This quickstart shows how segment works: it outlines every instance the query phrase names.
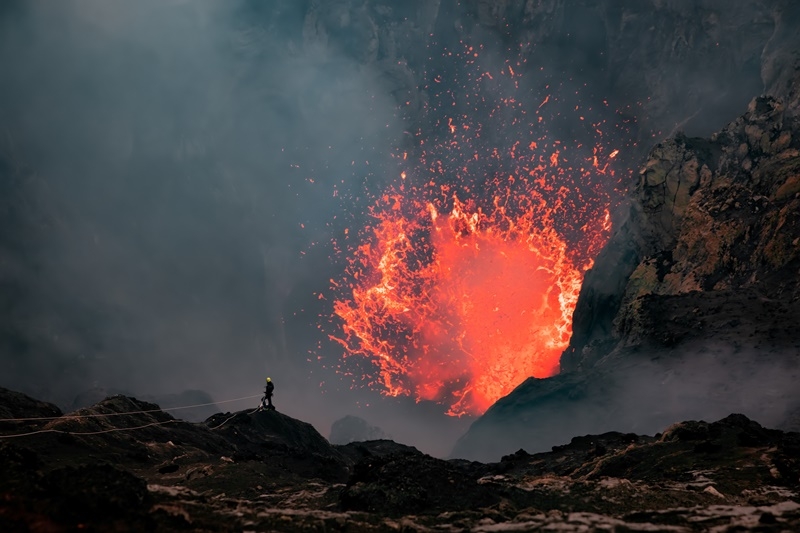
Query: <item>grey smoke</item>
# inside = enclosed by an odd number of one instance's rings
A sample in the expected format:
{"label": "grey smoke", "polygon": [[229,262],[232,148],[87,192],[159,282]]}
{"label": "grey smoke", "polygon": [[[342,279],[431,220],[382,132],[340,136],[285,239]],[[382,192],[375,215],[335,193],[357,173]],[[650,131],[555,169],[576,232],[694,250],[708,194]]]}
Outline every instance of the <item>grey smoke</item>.
{"label": "grey smoke", "polygon": [[284,376],[284,391],[294,382],[308,387],[307,352],[294,349],[286,327],[315,327],[314,310],[299,318],[298,294],[325,289],[332,263],[319,251],[334,235],[329,223],[364,181],[384,179],[375,174],[396,146],[403,125],[395,116],[395,101],[374,74],[323,42],[303,42],[303,13],[284,2],[284,10],[263,14],[247,2],[76,0],[64,2],[39,1],[10,4],[2,13],[0,104],[4,159],[16,167],[3,185],[20,196],[23,223],[5,230],[27,245],[24,266],[3,268],[4,282],[25,289],[10,311],[22,346],[2,352],[2,383],[69,406],[76,392],[93,386],[126,389],[151,394],[201,388],[220,399],[259,393],[264,375]]}
{"label": "grey smoke", "polygon": [[710,339],[673,350],[648,350],[627,354],[625,359],[605,361],[583,374],[565,373],[545,382],[528,382],[520,386],[514,396],[502,399],[460,439],[452,453],[454,457],[486,461],[495,461],[522,448],[531,453],[547,451],[553,446],[567,443],[572,437],[614,431],[651,435],[661,432],[674,423],[686,420],[716,421],[732,413],[741,413],[767,427],[778,427],[797,409],[796,384],[800,374],[800,367],[792,350],[773,349],[762,351],[752,347],[735,346]]}
{"label": "grey smoke", "polygon": [[392,437],[386,433],[379,427],[372,425],[365,419],[351,415],[348,415],[334,422],[331,426],[330,437],[327,439],[333,444],[343,445],[352,442],[359,442],[372,440],[391,439]]}

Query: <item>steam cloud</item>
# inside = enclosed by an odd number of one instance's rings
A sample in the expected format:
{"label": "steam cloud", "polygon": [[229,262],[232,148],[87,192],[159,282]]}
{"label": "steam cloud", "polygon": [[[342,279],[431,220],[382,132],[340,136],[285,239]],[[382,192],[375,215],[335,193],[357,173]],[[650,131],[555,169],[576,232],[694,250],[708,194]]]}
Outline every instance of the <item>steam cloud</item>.
{"label": "steam cloud", "polygon": [[[612,362],[589,372],[582,379],[576,374],[561,374],[550,383],[528,388],[528,393],[536,397],[517,397],[516,403],[507,398],[497,403],[486,418],[476,421],[474,434],[465,436],[456,445],[452,456],[484,461],[495,461],[522,448],[531,453],[547,451],[553,446],[568,443],[572,437],[616,431],[652,435],[663,431],[673,423],[686,420],[716,421],[732,413],[741,413],[767,427],[780,427],[798,408],[794,385],[800,376],[800,368],[792,351],[775,349],[766,354],[752,347],[744,348],[709,339],[683,346],[678,354],[645,351],[631,356],[629,360]],[[769,358],[771,365],[764,365],[764,358]]]}

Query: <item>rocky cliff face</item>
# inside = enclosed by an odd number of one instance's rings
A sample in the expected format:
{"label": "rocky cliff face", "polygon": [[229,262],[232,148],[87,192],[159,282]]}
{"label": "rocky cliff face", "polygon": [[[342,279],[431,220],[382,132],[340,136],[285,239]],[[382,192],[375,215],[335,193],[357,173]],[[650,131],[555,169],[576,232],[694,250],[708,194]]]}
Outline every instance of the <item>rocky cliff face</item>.
{"label": "rocky cliff face", "polygon": [[528,58],[534,64],[545,62],[547,57],[562,63],[565,73],[578,66],[579,75],[595,76],[614,101],[638,107],[630,112],[640,120],[644,134],[666,134],[679,128],[706,134],[737,114],[735,109],[767,87],[781,84],[770,70],[763,81],[760,74],[765,50],[774,55],[777,71],[794,60],[786,55],[785,41],[797,38],[785,30],[796,20],[797,10],[790,2],[778,2],[768,6],[756,1],[740,2],[734,5],[715,0],[687,3],[655,1],[602,2],[581,0],[526,1],[497,1],[461,2],[481,27],[495,28],[517,42],[528,43]]}
{"label": "rocky cliff face", "polygon": [[411,100],[419,113],[427,99],[428,75],[438,58],[421,49],[420,42],[435,54],[435,44],[454,47],[460,42],[483,46],[491,53],[520,49],[519,68],[532,74],[545,67],[556,82],[589,83],[595,94],[606,98],[639,121],[645,151],[652,134],[657,138],[680,129],[694,133],[709,134],[726,121],[734,118],[749,99],[762,92],[789,96],[787,106],[797,107],[798,95],[789,72],[798,64],[797,48],[787,45],[798,40],[792,28],[798,19],[798,7],[788,0],[768,4],[750,0],[732,5],[721,0],[705,0],[689,4],[656,0],[612,2],[593,0],[490,0],[407,2],[401,8],[392,2],[339,0],[335,2],[311,1],[304,18],[303,38],[306,45],[331,45],[362,62],[387,82],[401,104]]}
{"label": "rocky cliff face", "polygon": [[[677,137],[656,146],[642,168],[632,196],[628,218],[601,255],[586,281],[575,319],[575,337],[561,364],[567,370],[591,366],[609,353],[609,342],[618,349],[648,341],[661,320],[651,303],[670,300],[675,306],[678,298],[710,298],[724,294],[730,308],[748,308],[753,299],[774,305],[777,316],[794,313],[798,298],[798,281],[800,227],[798,223],[800,151],[798,119],[787,111],[783,103],[771,98],[753,99],[746,114],[709,139]],[[793,332],[773,330],[770,337],[782,337],[791,349]],[[759,343],[759,336],[754,335],[739,341],[751,345]],[[702,336],[702,324],[698,321],[694,336]],[[663,343],[676,343],[679,338],[663,339]],[[617,284],[606,283],[609,278],[620,280]],[[762,316],[766,327],[771,319]],[[780,330],[780,320],[772,324]],[[719,305],[715,312],[724,313]]]}
{"label": "rocky cliff face", "polygon": [[794,427],[800,399],[796,389],[800,340],[794,322],[800,314],[800,181],[800,125],[795,110],[771,96],[753,99],[746,114],[707,139],[677,136],[657,145],[648,157],[631,192],[627,216],[586,277],[574,318],[574,336],[562,359],[562,375],[550,380],[529,380],[490,409],[457,444],[454,455],[480,458],[505,453],[517,446],[539,449],[553,444],[553,436],[609,429],[650,431],[653,425],[679,419],[711,417],[734,406],[772,426]]}

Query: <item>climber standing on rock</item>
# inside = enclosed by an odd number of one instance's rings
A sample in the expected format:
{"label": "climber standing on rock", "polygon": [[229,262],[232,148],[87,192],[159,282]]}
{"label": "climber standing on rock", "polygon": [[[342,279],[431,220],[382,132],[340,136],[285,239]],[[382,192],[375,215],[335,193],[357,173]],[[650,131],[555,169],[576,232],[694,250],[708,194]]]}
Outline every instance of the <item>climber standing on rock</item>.
{"label": "climber standing on rock", "polygon": [[266,386],[264,396],[261,401],[260,410],[266,409],[267,410],[276,410],[272,402],[272,398],[274,389],[274,385],[270,377],[266,377]]}

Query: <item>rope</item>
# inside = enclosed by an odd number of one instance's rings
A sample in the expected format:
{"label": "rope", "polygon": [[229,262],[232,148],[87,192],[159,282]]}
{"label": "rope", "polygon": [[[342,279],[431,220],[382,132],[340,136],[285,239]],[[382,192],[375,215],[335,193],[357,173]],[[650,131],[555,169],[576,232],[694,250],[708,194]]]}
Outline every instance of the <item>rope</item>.
{"label": "rope", "polygon": [[[209,428],[209,429],[214,430],[218,429],[236,416],[239,413],[235,413],[218,425],[214,427]],[[252,411],[246,414],[251,415],[256,412],[261,408],[257,408]]]}
{"label": "rope", "polygon": [[[246,397],[221,401],[217,402],[161,409],[155,409],[135,411],[120,413],[75,415],[70,414],[57,417],[41,417],[0,419],[0,422],[59,420],[105,417],[138,414],[143,414],[164,411],[176,410],[220,404],[224,403],[228,403],[261,397],[263,395],[256,395]],[[0,435],[0,440],[46,433],[55,433],[73,435],[95,435],[107,433],[137,430],[153,426],[169,424],[184,421],[172,420],[157,422],[153,422],[139,426],[122,428],[112,428],[104,430],[81,432],[77,432],[54,429],[43,429],[30,432],[8,435]],[[208,429],[214,430],[219,428],[235,417],[239,413],[235,413],[217,426]],[[248,412],[248,416],[260,410],[257,407],[255,410]]]}
{"label": "rope", "polygon": [[81,415],[73,414],[69,414],[53,417],[8,418],[0,418],[0,422],[42,421],[65,419],[93,418],[117,416],[136,414],[143,414],[164,411],[170,411],[200,407],[210,406],[220,404],[247,400],[264,396],[261,394],[240,398],[208,403],[168,408],[162,408],[146,410],[123,412],[124,413],[91,414]]}
{"label": "rope", "polygon": [[[77,432],[54,429],[47,429],[24,433],[8,435],[0,435],[0,439],[30,436],[43,433],[55,433],[73,435],[94,435],[114,432],[118,432],[136,430],[158,425],[163,425],[183,421],[177,420],[171,420],[160,422],[154,422],[139,426],[123,428],[113,428],[105,430],[86,432]],[[225,420],[217,426],[208,428],[214,430],[218,429],[239,414],[236,413]],[[247,413],[249,416],[260,410],[257,408]],[[124,414],[131,414],[129,413],[121,413]]]}
{"label": "rope", "polygon": [[168,420],[170,421],[156,422],[149,423],[141,426],[124,428],[114,428],[103,430],[88,432],[76,432],[53,429],[45,429],[26,433],[7,435],[0,435],[0,439],[5,439],[28,436],[44,433],[56,433],[74,435],[94,435],[106,433],[136,430],[152,426],[180,422],[177,420]]}

